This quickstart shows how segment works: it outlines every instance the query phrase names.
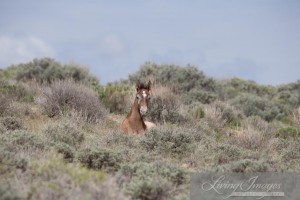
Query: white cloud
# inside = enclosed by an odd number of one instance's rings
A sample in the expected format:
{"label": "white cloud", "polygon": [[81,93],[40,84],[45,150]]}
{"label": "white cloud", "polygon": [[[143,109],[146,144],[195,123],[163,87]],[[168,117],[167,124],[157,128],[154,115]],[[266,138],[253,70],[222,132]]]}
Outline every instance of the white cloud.
{"label": "white cloud", "polygon": [[54,57],[55,53],[53,48],[45,42],[39,38],[32,36],[22,37],[18,37],[0,36],[0,67],[6,67],[12,64],[29,61],[35,58],[42,57]]}
{"label": "white cloud", "polygon": [[107,55],[112,56],[118,54],[123,53],[124,49],[124,46],[120,38],[116,35],[109,35],[105,37],[100,41],[100,53],[104,55]]}

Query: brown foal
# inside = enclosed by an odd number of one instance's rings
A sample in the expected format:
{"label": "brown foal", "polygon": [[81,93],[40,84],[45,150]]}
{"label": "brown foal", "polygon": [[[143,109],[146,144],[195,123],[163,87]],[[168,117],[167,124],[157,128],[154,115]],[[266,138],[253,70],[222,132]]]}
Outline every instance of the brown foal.
{"label": "brown foal", "polygon": [[145,122],[143,117],[146,113],[148,109],[148,104],[150,99],[151,93],[151,81],[150,81],[146,84],[140,83],[140,81],[137,81],[136,86],[136,91],[137,91],[133,105],[130,112],[129,113],[122,123],[121,126],[122,131],[126,133],[139,135],[143,135],[146,128],[149,128],[155,126],[153,123],[149,122]]}

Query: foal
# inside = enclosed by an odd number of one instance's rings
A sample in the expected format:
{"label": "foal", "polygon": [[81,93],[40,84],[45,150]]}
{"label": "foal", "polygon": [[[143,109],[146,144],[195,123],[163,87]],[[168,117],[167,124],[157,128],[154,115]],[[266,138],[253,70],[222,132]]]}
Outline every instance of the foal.
{"label": "foal", "polygon": [[130,112],[129,113],[122,123],[121,126],[122,131],[126,133],[139,135],[143,135],[146,128],[151,128],[156,125],[152,124],[154,123],[144,121],[143,117],[146,113],[148,109],[148,104],[150,99],[151,87],[151,81],[149,81],[146,86],[146,84],[140,83],[140,81],[137,81],[136,86],[136,91],[137,91],[133,105]]}

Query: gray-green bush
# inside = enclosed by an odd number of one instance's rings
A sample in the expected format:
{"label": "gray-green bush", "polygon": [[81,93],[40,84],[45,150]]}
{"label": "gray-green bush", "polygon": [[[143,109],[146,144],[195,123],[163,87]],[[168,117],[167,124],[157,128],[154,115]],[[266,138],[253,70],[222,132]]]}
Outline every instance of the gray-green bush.
{"label": "gray-green bush", "polygon": [[280,152],[281,157],[283,158],[285,162],[288,162],[292,160],[300,160],[300,144],[296,142],[291,142],[287,144],[289,145],[284,147],[286,148],[281,149]]}
{"label": "gray-green bush", "polygon": [[68,161],[72,162],[75,156],[75,149],[73,147],[66,143],[62,142],[55,143],[55,149],[56,149],[58,153],[62,154],[64,159]]}
{"label": "gray-green bush", "polygon": [[126,164],[122,166],[121,171],[121,175],[125,176],[126,178],[125,184],[129,195],[134,199],[164,199],[171,196],[172,192],[176,193],[180,186],[187,183],[188,179],[188,173],[177,167],[164,162],[157,162],[152,163],[138,162],[131,164]]}
{"label": "gray-green bush", "polygon": [[165,199],[171,195],[172,187],[169,182],[163,179],[159,178],[149,178],[145,180],[136,180],[132,182],[129,188],[128,193],[132,198],[132,199],[149,200],[161,200]]}
{"label": "gray-green bush", "polygon": [[0,182],[0,199],[7,200],[22,200],[24,199],[21,195],[17,193],[15,189],[12,187],[10,183],[9,183],[5,180],[1,181]]}
{"label": "gray-green bush", "polygon": [[179,129],[181,128],[176,129],[168,128],[164,128],[160,129],[152,129],[148,131],[145,135],[140,141],[141,146],[147,150],[157,151],[161,152],[165,154],[169,154],[176,157],[185,155],[191,152],[192,151],[194,146],[192,144],[194,140],[194,138],[192,134],[188,134],[186,133],[190,130],[184,129]]}
{"label": "gray-green bush", "polygon": [[6,97],[8,102],[13,100],[15,101],[26,102],[33,102],[33,98],[35,94],[35,91],[28,89],[24,83],[13,82],[9,81],[1,81],[0,79],[0,93],[4,94]]}
{"label": "gray-green bush", "polygon": [[40,138],[36,136],[37,135],[33,133],[25,130],[13,130],[15,131],[10,131],[4,134],[0,135],[0,137],[1,143],[6,145],[10,150],[15,151],[33,149],[37,149],[42,150],[45,148],[45,144],[43,140]]}
{"label": "gray-green bush", "polygon": [[297,81],[292,83],[291,83],[279,86],[277,96],[276,94],[277,99],[282,106],[289,112],[293,109],[299,107],[300,103],[300,80]]}
{"label": "gray-green bush", "polygon": [[80,151],[78,155],[78,160],[85,166],[92,169],[99,169],[111,172],[117,171],[120,167],[123,160],[122,155],[119,153],[112,150],[107,149],[95,148],[85,148]]}
{"label": "gray-green bush", "polygon": [[14,117],[4,117],[0,118],[0,124],[7,130],[11,130],[24,129],[24,126],[22,120],[18,118]]}
{"label": "gray-green bush", "polygon": [[231,161],[232,161],[240,159],[243,153],[242,149],[234,145],[226,144],[218,144],[211,150],[215,156],[216,161],[218,164],[227,163]]}
{"label": "gray-green bush", "polygon": [[16,173],[15,175],[19,179],[14,178],[9,180],[11,185],[18,185],[22,184],[22,187],[16,187],[13,191],[17,194],[21,192],[23,199],[39,199],[50,200],[55,199],[62,200],[85,199],[97,200],[99,198],[104,200],[117,199],[122,199],[126,200],[127,198],[117,184],[115,179],[109,176],[106,176],[102,171],[90,170],[75,164],[65,162],[56,155],[50,155],[43,159],[35,160],[32,161],[25,172],[21,173]]}
{"label": "gray-green bush", "polygon": [[98,92],[99,97],[101,101],[111,113],[125,113],[132,102],[131,98],[130,100],[131,94],[130,87],[126,84],[111,84],[109,83],[108,85],[96,87],[96,91]]}
{"label": "gray-green bush", "polygon": [[237,108],[241,109],[247,117],[248,116],[253,116],[257,115],[268,121],[279,118],[283,115],[283,113],[280,107],[280,106],[269,100],[265,98],[248,94],[244,94],[240,96],[238,96],[232,100],[231,104]]}
{"label": "gray-green bush", "polygon": [[266,161],[262,160],[243,159],[242,160],[234,161],[230,163],[218,166],[216,168],[212,169],[217,172],[227,172],[246,173],[265,172],[270,170],[271,168],[269,164]]}
{"label": "gray-green bush", "polygon": [[292,127],[293,126],[286,126],[288,127],[284,127],[277,130],[276,137],[278,137],[286,139],[292,139],[292,140],[300,137],[300,129]]}
{"label": "gray-green bush", "polygon": [[214,92],[208,91],[201,89],[202,90],[196,89],[192,89],[191,91],[184,96],[184,101],[186,104],[190,104],[194,102],[199,102],[204,104],[208,104],[211,103],[217,99],[217,95]]}
{"label": "gray-green bush", "polygon": [[67,144],[71,146],[76,148],[80,146],[80,145],[84,140],[84,133],[77,129],[77,127],[72,124],[65,122],[61,122],[63,123],[53,125],[49,125],[43,129],[43,132],[47,138],[49,138],[54,144],[56,143],[60,143],[62,142]]}
{"label": "gray-green bush", "polygon": [[188,65],[185,67],[181,67],[177,65],[160,65],[153,63],[148,62],[141,66],[141,68],[135,74],[129,75],[129,79],[133,84],[142,77],[147,78],[152,78],[162,85],[166,85],[173,89],[173,91],[180,92],[188,92],[193,89],[202,89],[208,91],[215,91],[215,81],[211,78],[206,77],[203,72],[198,70],[195,66]]}
{"label": "gray-green bush", "polygon": [[11,171],[16,168],[25,171],[28,163],[27,159],[23,157],[19,154],[15,152],[13,152],[11,148],[3,146],[0,143],[0,174],[8,172],[6,171]]}
{"label": "gray-green bush", "polygon": [[40,83],[46,83],[44,82],[50,83],[55,80],[66,80],[71,79],[76,82],[83,82],[81,83],[96,85],[99,81],[94,77],[89,74],[88,69],[76,64],[69,64],[63,65],[53,59],[49,58],[44,58],[40,59],[35,59],[32,61],[27,63],[16,65],[11,66],[5,70],[14,78],[19,81],[25,82],[32,81],[36,81]]}

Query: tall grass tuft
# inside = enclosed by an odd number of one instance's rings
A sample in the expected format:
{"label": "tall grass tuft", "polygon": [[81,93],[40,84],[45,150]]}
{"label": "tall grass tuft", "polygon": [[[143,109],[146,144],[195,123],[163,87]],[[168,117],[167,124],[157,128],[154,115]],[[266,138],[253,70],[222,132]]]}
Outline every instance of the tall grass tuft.
{"label": "tall grass tuft", "polygon": [[97,95],[93,90],[82,84],[71,81],[56,81],[47,87],[42,88],[41,94],[36,100],[39,105],[41,105],[49,117],[60,116],[71,116],[76,118],[80,118],[87,122],[94,123],[98,122],[103,118],[105,114],[105,110],[99,101]]}
{"label": "tall grass tuft", "polygon": [[8,99],[5,95],[0,93],[0,116],[4,115],[7,111],[9,109],[10,103],[10,99]]}

